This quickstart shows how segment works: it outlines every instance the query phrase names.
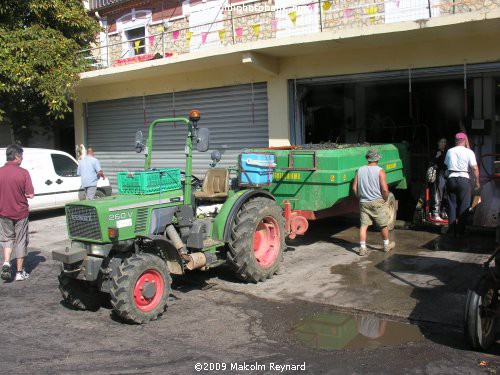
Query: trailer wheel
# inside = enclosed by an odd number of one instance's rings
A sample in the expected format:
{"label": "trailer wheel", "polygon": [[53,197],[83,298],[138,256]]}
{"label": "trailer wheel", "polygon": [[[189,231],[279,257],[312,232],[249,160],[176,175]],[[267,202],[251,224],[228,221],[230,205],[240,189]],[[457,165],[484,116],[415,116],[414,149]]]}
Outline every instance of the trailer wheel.
{"label": "trailer wheel", "polygon": [[166,263],[162,259],[155,255],[142,253],[125,259],[118,269],[117,274],[112,280],[110,293],[112,307],[118,316],[127,321],[141,324],[156,319],[163,314],[166,308],[166,304],[170,293],[171,279]]}
{"label": "trailer wheel", "polygon": [[493,311],[487,311],[487,309],[495,310],[498,305],[498,292],[496,284],[490,275],[485,275],[478,283],[474,290],[468,290],[467,300],[465,308],[464,331],[467,341],[473,349],[482,351],[486,350],[494,343],[496,336],[496,327],[498,319]]}
{"label": "trailer wheel", "polygon": [[69,277],[62,272],[58,277],[59,281],[59,289],[64,300],[67,303],[73,307],[80,310],[87,310],[94,311],[98,310],[101,306],[102,294],[97,290],[89,286],[83,281],[74,279]]}
{"label": "trailer wheel", "polygon": [[388,229],[390,230],[394,230],[396,222],[397,216],[397,203],[393,193],[389,193],[389,195],[387,203],[389,207],[389,220]]}
{"label": "trailer wheel", "polygon": [[273,199],[258,197],[244,204],[238,213],[232,226],[228,257],[230,261],[236,268],[236,273],[242,280],[256,283],[270,278],[278,271],[279,265],[282,260],[285,247],[285,240],[284,221],[282,210]]}

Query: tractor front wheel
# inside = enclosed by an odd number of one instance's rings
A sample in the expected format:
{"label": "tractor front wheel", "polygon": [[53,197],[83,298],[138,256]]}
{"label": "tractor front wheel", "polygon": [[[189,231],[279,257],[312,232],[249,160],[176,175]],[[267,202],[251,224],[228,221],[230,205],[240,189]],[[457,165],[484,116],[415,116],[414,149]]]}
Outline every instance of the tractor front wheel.
{"label": "tractor front wheel", "polygon": [[98,290],[87,285],[86,281],[77,280],[69,277],[62,271],[58,278],[59,280],[59,288],[64,301],[71,306],[77,309],[95,311],[101,307],[102,295]]}
{"label": "tractor front wheel", "polygon": [[119,317],[127,321],[141,324],[156,319],[163,314],[166,308],[166,304],[171,290],[171,278],[165,261],[153,254],[141,253],[143,254],[135,254],[123,261],[111,283],[111,302],[113,309]]}
{"label": "tractor front wheel", "polygon": [[228,257],[230,261],[236,268],[236,273],[242,280],[256,283],[272,277],[277,271],[282,258],[285,247],[285,238],[284,221],[282,210],[274,200],[262,197],[258,197],[245,203],[238,213],[232,226],[231,238]]}

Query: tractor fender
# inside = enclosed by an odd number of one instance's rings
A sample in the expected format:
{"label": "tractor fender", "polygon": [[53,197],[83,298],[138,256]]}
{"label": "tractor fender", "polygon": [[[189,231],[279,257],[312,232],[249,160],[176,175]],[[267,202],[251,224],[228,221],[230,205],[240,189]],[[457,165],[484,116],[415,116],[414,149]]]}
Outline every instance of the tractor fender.
{"label": "tractor fender", "polygon": [[170,240],[163,236],[159,235],[151,235],[146,238],[148,238],[155,242],[158,247],[162,253],[165,259],[170,272],[171,273],[177,275],[184,275],[184,264],[178,250],[176,248]]}
{"label": "tractor fender", "polygon": [[231,238],[231,226],[234,221],[237,214],[245,202],[254,197],[265,197],[273,200],[277,200],[269,191],[261,189],[250,189],[248,190],[243,190],[238,192],[225,202],[214,222],[214,235],[216,238],[225,242],[229,242]]}

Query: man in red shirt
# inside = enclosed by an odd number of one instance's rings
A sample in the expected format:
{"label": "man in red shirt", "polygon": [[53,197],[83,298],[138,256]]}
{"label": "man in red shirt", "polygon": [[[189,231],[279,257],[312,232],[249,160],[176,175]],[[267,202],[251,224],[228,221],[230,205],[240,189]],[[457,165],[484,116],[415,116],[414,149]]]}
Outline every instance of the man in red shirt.
{"label": "man in red shirt", "polygon": [[6,156],[7,162],[0,170],[0,242],[4,249],[5,260],[2,267],[1,276],[3,280],[10,280],[12,275],[11,271],[10,260],[11,255],[14,249],[14,256],[17,260],[17,272],[14,280],[26,280],[29,276],[23,268],[23,264],[24,258],[27,254],[28,236],[28,222],[29,208],[27,198],[34,198],[34,191],[31,179],[29,173],[26,169],[19,167],[23,159],[23,149],[18,145],[13,144],[8,146],[6,150]]}

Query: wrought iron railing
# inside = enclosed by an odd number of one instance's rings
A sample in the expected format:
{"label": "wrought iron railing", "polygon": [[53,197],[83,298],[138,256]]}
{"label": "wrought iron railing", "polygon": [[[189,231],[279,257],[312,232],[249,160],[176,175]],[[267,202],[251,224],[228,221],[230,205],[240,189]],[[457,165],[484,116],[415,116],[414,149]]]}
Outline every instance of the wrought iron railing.
{"label": "wrought iron railing", "polygon": [[[170,22],[159,25],[160,32],[145,31],[145,37],[122,41],[123,33],[105,33],[104,42],[93,48],[81,51],[85,58],[91,60],[91,69],[100,69],[160,58],[168,58],[175,55],[185,54],[212,48],[217,48],[261,40],[298,36],[308,34],[369,27],[385,24],[409,21],[422,22],[431,18],[440,17],[461,13],[490,10],[491,6],[500,7],[494,3],[483,0],[375,0],[365,4],[362,0],[348,1],[341,3],[325,0],[312,0],[302,5],[289,6],[260,12],[241,14],[234,10],[226,8],[222,19],[196,26],[178,27],[176,22]],[[90,7],[106,6],[122,1],[118,0],[90,0]],[[164,25],[169,25],[165,30]]]}

